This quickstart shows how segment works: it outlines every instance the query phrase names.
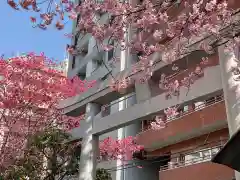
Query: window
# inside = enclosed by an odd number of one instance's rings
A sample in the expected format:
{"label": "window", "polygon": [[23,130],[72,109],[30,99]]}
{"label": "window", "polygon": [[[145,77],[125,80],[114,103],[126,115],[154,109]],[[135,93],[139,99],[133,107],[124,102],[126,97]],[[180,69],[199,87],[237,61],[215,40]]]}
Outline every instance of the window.
{"label": "window", "polygon": [[185,155],[184,154],[180,154],[179,157],[179,163],[184,164],[185,162]]}
{"label": "window", "polygon": [[211,154],[211,149],[201,152],[202,154],[201,153],[202,159],[203,161],[208,160],[211,158],[212,152]]}
{"label": "window", "polygon": [[177,110],[178,114],[177,117],[179,117],[184,111],[184,107],[179,107]]}
{"label": "window", "polygon": [[136,59],[138,63],[140,60],[140,58],[143,54],[143,52],[137,52],[136,56],[138,57]]}
{"label": "window", "polygon": [[212,154],[212,156],[216,154],[220,151],[220,147],[216,147],[211,150],[212,152],[211,156]]}
{"label": "window", "polygon": [[194,102],[195,110],[199,110],[204,108],[205,106],[205,102],[196,102],[195,104]]}
{"label": "window", "polygon": [[197,151],[190,154],[185,155],[185,164],[199,163],[200,162],[209,161],[212,157],[212,156],[216,154],[220,149],[219,147],[215,147],[213,148],[209,148]]}
{"label": "window", "polygon": [[[111,49],[111,50],[107,52],[107,57],[108,61],[111,61],[114,55],[114,48]],[[112,46],[114,46],[114,42],[113,41],[109,44]]]}
{"label": "window", "polygon": [[102,117],[104,117],[110,115],[111,111],[111,106],[107,104],[105,105],[103,105],[102,107],[102,111],[101,114],[102,112]]}
{"label": "window", "polygon": [[184,105],[183,111],[184,113],[189,111],[189,108],[187,104],[185,107]]}
{"label": "window", "polygon": [[215,97],[212,97],[206,100],[206,105],[209,105],[214,103],[215,101]]}
{"label": "window", "polygon": [[194,152],[185,156],[186,162],[184,163],[189,164],[196,163],[200,161],[201,159],[201,152]]}
{"label": "window", "polygon": [[217,95],[216,97],[216,101],[219,101],[223,100],[223,95],[221,94],[222,95]]}
{"label": "window", "polygon": [[72,63],[72,69],[76,68],[75,67],[75,56],[73,56]]}
{"label": "window", "polygon": [[86,74],[84,73],[78,73],[77,76],[82,80],[84,80],[86,78]]}

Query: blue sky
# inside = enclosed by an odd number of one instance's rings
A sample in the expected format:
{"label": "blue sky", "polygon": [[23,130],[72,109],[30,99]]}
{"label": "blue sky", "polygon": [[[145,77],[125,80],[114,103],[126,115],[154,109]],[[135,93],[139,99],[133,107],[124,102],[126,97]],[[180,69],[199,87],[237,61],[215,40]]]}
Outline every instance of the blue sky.
{"label": "blue sky", "polygon": [[67,24],[64,30],[59,31],[52,26],[51,28],[45,31],[37,28],[32,28],[31,24],[30,19],[31,14],[23,11],[16,11],[11,8],[6,2],[8,0],[0,0],[0,8],[1,6],[0,15],[0,23],[1,21],[0,30],[0,55],[4,53],[7,58],[18,52],[29,52],[33,51],[37,53],[44,52],[47,57],[52,58],[59,60],[62,60],[64,57],[65,48],[66,44],[71,40],[64,36],[64,33],[70,33],[72,27],[71,22]]}

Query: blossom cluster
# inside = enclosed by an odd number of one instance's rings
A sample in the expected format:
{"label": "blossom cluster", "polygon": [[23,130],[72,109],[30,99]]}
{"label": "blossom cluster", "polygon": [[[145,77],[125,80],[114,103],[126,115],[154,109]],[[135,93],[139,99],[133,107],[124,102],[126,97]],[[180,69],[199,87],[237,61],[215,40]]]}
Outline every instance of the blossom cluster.
{"label": "blossom cluster", "polygon": [[61,110],[57,106],[60,100],[67,98],[86,91],[94,85],[95,81],[90,82],[82,81],[76,77],[72,80],[68,80],[61,72],[55,68],[60,66],[59,65],[51,61],[42,54],[38,55],[30,53],[25,56],[14,57],[9,59],[0,59],[0,127],[1,131],[0,146],[0,160],[1,158],[0,166],[6,166],[10,164],[23,153],[27,138],[31,135],[39,131],[53,127],[56,127],[67,131],[75,127],[79,126],[79,121],[84,119],[84,114],[77,117],[70,117],[63,115]]}
{"label": "blossom cluster", "polygon": [[125,161],[132,160],[133,153],[143,150],[143,146],[136,144],[135,139],[134,137],[130,136],[127,137],[119,140],[112,139],[114,138],[109,137],[100,142],[99,146],[100,152],[100,160],[116,160],[121,159],[119,160]]}
{"label": "blossom cluster", "polygon": [[[225,36],[221,34],[222,29],[229,26],[232,27],[231,31],[235,31],[236,23],[234,16],[234,9],[230,8],[226,0],[198,0],[193,2],[189,0],[175,1],[164,0],[160,2],[145,0],[137,4],[126,1],[110,0],[97,1],[93,0],[85,0],[77,4],[70,0],[57,0],[54,5],[51,0],[42,1],[49,8],[43,14],[41,10],[41,1],[35,0],[19,0],[18,2],[13,0],[8,0],[8,4],[15,9],[22,8],[26,10],[32,10],[41,14],[38,23],[37,18],[31,17],[31,21],[37,23],[39,28],[45,29],[54,22],[57,29],[64,29],[64,20],[67,18],[76,21],[76,31],[72,34],[64,34],[68,37],[72,38],[79,37],[80,32],[82,36],[90,34],[94,37],[97,43],[102,46],[98,48],[108,52],[114,48],[119,48],[123,51],[129,49],[132,54],[138,54],[139,61],[132,66],[132,74],[138,74],[131,77],[127,76],[120,79],[113,79],[110,85],[114,90],[122,92],[136,81],[143,83],[149,80],[153,72],[153,65],[159,61],[170,64],[194,51],[202,50],[210,54],[215,52],[216,41],[211,41],[205,37],[214,36],[219,42],[222,38],[235,38],[234,34],[230,37],[229,35]],[[76,46],[72,45],[68,45],[67,50],[74,55],[83,51]],[[195,73],[194,73],[181,82],[187,86],[191,83]],[[180,82],[171,82],[172,84],[167,87],[170,91],[174,91]],[[153,60],[153,54],[161,54],[157,60]],[[131,28],[131,36],[127,38],[125,36]],[[107,20],[103,21],[100,18],[107,14]],[[114,45],[108,43],[110,42],[114,41]]]}

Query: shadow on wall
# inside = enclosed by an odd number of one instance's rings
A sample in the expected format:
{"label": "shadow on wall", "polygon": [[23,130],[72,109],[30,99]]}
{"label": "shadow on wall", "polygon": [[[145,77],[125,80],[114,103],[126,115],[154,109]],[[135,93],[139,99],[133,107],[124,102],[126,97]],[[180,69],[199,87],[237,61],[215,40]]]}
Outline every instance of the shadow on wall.
{"label": "shadow on wall", "polygon": [[[146,179],[153,180],[159,180],[159,174],[160,166],[163,166],[168,164],[168,161],[170,161],[170,154],[168,157],[164,156],[156,158],[154,158],[146,160],[138,161],[140,160],[132,161],[132,167],[130,166],[126,168],[125,175],[125,179],[123,180],[148,180]],[[167,161],[163,161],[164,158]]]}

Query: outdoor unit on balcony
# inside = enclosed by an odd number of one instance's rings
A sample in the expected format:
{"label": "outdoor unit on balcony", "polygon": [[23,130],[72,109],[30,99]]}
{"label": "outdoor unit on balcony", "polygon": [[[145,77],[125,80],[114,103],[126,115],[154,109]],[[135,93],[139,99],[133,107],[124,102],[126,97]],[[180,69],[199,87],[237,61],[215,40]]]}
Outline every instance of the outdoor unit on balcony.
{"label": "outdoor unit on balcony", "polygon": [[133,159],[144,160],[148,159],[147,158],[147,152],[145,150],[141,150],[141,151],[133,153]]}

